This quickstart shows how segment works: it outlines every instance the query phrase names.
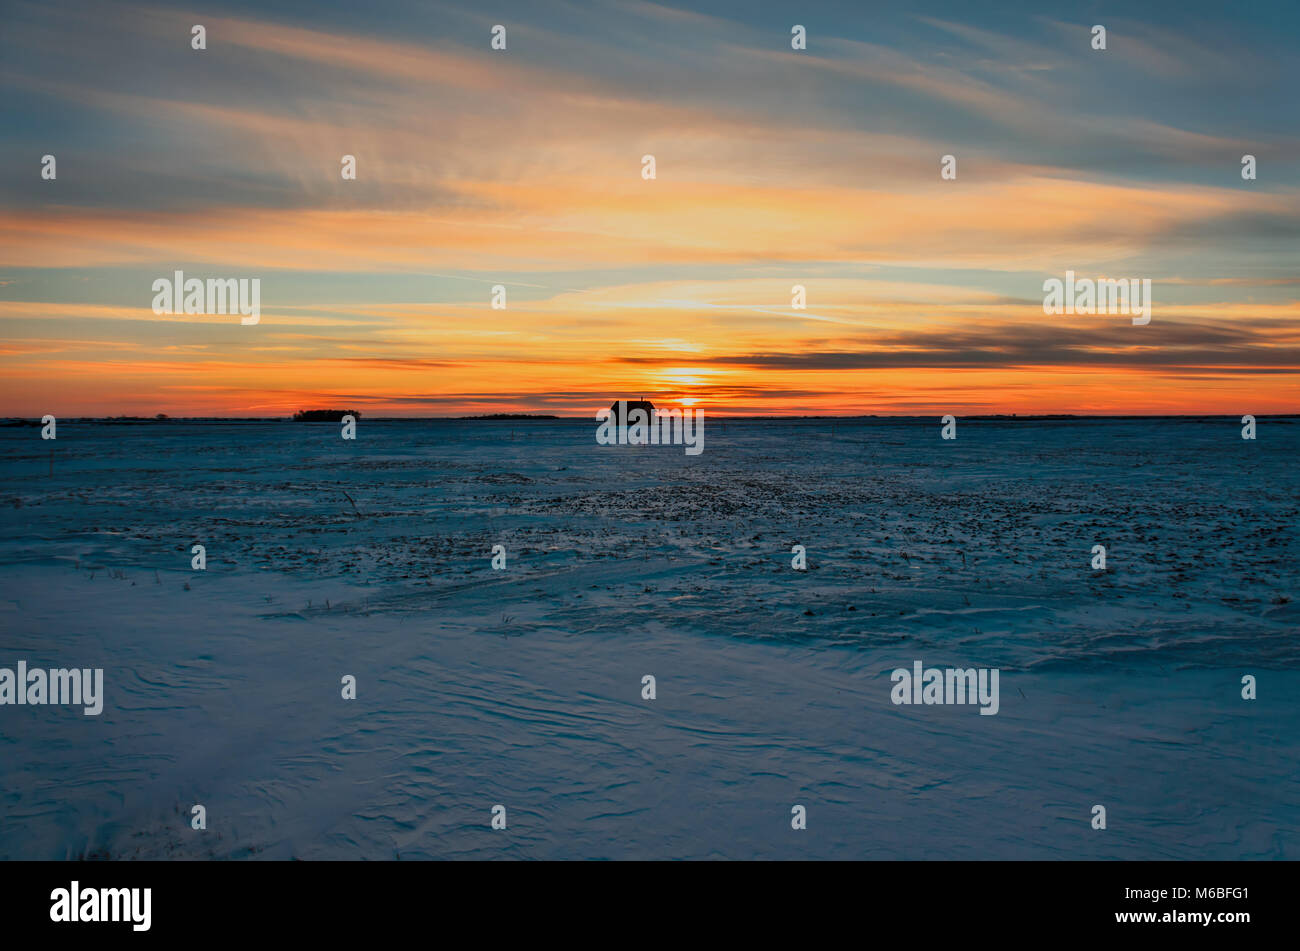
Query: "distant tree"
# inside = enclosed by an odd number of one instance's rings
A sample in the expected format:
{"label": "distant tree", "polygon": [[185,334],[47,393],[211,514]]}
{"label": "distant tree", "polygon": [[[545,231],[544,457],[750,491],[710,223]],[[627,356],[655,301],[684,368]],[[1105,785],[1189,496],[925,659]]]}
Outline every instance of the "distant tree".
{"label": "distant tree", "polygon": [[293,421],[307,421],[340,422],[344,416],[350,415],[359,420],[362,414],[356,410],[300,410],[293,415]]}

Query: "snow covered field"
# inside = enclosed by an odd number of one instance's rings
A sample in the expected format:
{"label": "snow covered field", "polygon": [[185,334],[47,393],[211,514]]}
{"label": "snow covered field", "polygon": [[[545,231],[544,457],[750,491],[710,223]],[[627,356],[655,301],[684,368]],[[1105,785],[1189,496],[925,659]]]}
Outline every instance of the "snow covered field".
{"label": "snow covered field", "polygon": [[[705,448],[596,446],[594,421],[361,421],[353,443],[333,423],[60,424],[54,444],[29,427],[0,430],[0,667],[104,667],[104,713],[93,718],[70,706],[0,706],[0,857],[369,858],[1300,858],[1300,420],[1260,419],[1258,440],[1242,441],[1236,419],[959,421],[957,441],[941,441],[938,420],[799,421],[707,421]],[[1000,667],[1000,713],[983,717],[971,706],[894,706],[889,672],[919,660],[929,667]],[[207,571],[190,570],[192,544],[206,545]],[[508,830],[490,829],[492,805],[507,806]],[[1258,700],[1241,699],[1242,675],[1258,678]],[[1089,567],[1096,543],[1107,546],[1107,572]],[[205,805],[208,829],[190,829],[190,808]],[[808,571],[791,569],[793,545],[807,547]],[[791,830],[792,805],[807,807],[807,830]],[[357,700],[341,699],[340,677],[357,677]],[[1093,804],[1107,807],[1107,829],[1090,827]],[[657,677],[657,699],[640,698],[644,674]],[[496,544],[508,552],[505,571],[489,564]]]}

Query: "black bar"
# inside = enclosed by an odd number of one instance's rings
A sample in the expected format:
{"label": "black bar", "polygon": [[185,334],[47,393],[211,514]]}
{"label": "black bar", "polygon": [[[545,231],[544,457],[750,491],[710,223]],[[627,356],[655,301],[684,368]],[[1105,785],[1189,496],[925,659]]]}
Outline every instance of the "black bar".
{"label": "black bar", "polygon": [[[860,936],[905,938],[955,947],[998,937],[1140,936],[1180,942],[1205,938],[1221,943],[1279,929],[1288,919],[1294,867],[1286,863],[1171,862],[800,862],[568,863],[252,862],[5,863],[0,868],[4,883],[0,908],[6,934],[222,940],[262,936],[333,941],[415,931],[434,941],[467,941],[517,930],[541,939],[561,933],[614,940],[656,937],[665,942],[704,932],[804,933],[808,937],[845,928]],[[131,922],[53,922],[54,890],[69,889],[75,880],[82,900],[89,889],[149,889],[149,929],[137,931]],[[1153,920],[1118,920],[1121,915],[1149,915]],[[1210,923],[1177,917],[1210,914]]]}

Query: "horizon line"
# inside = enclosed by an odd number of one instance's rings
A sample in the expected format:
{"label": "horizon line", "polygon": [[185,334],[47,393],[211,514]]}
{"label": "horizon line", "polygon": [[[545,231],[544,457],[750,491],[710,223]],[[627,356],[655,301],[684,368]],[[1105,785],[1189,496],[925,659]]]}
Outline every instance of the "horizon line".
{"label": "horizon line", "polygon": [[[766,420],[928,419],[951,415],[958,419],[975,420],[1051,420],[1074,419],[1084,420],[1127,419],[1238,419],[1237,413],[1203,412],[1199,413],[1072,413],[882,414],[708,414],[714,419]],[[173,422],[338,422],[334,420],[294,420],[291,415],[263,416],[170,416],[165,414],[152,416],[121,415],[117,416],[65,415],[55,418],[61,421],[166,423]],[[358,416],[369,421],[459,421],[476,422],[567,421],[595,422],[592,416],[568,416],[534,413],[443,416],[371,416],[357,411]],[[17,416],[0,416],[0,425],[19,423],[40,425],[41,417]],[[1276,419],[1300,418],[1300,411],[1285,413],[1264,413],[1263,418]],[[1258,416],[1262,414],[1241,414]]]}

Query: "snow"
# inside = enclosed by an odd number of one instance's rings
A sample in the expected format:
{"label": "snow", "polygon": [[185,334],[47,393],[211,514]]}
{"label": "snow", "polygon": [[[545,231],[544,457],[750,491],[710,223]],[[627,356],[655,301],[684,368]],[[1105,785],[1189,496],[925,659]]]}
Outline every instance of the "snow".
{"label": "snow", "polygon": [[[0,706],[0,858],[234,858],[1300,858],[1300,704],[1297,585],[1300,423],[1263,417],[1256,442],[1241,440],[1235,419],[959,421],[957,441],[940,441],[938,420],[825,421],[709,421],[705,453],[689,458],[677,447],[597,447],[594,421],[360,421],[355,442],[341,440],[337,424],[180,422],[116,426],[61,421],[52,455],[36,429],[0,428],[0,666],[104,667],[105,711],[93,718],[72,707]],[[924,665],[1001,668],[1000,713],[981,717],[974,706],[893,706],[889,671]],[[206,545],[207,571],[190,570],[190,545]],[[808,807],[807,831],[790,829],[792,805]],[[1088,566],[1095,543],[1107,546],[1107,572]],[[495,803],[508,807],[508,830],[489,828]],[[1242,675],[1258,677],[1258,700],[1241,699]],[[792,545],[807,547],[808,571],[791,569]],[[190,808],[205,805],[208,829],[190,829]],[[1107,830],[1091,829],[1092,805],[1107,806]],[[357,676],[358,699],[341,699],[343,675]],[[507,547],[507,569],[490,568],[492,545]],[[641,699],[642,675],[657,677],[657,699]]]}

